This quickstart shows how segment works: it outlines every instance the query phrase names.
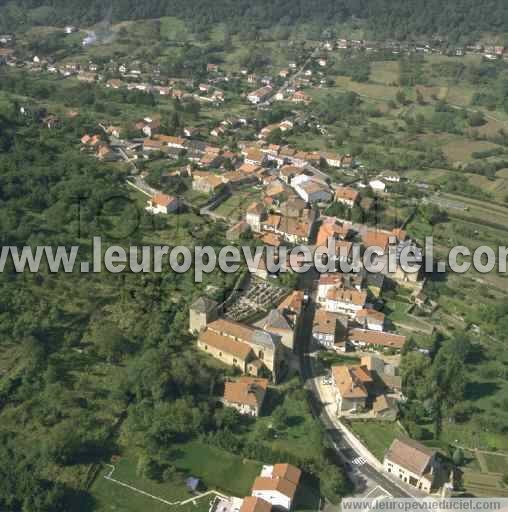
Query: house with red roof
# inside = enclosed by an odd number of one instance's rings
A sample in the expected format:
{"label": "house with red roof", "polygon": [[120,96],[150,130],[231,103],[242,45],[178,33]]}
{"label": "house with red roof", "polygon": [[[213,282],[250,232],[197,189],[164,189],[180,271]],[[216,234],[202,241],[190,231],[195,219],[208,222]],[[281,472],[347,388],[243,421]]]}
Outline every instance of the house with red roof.
{"label": "house with red roof", "polygon": [[153,196],[147,201],[148,205],[147,204],[146,210],[154,214],[167,214],[173,212],[178,209],[179,202],[177,198],[162,193],[158,193]]}

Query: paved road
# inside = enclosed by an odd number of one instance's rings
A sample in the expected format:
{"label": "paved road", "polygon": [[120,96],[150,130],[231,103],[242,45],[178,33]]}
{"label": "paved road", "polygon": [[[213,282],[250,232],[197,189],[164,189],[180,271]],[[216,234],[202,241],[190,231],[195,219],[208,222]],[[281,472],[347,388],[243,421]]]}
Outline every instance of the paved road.
{"label": "paved road", "polygon": [[[297,335],[297,344],[300,348],[299,354],[300,360],[301,376],[306,388],[311,391],[311,406],[313,413],[322,423],[325,428],[327,436],[336,450],[340,460],[348,462],[352,469],[348,474],[355,485],[356,490],[355,494],[364,494],[373,484],[382,488],[394,497],[412,497],[409,493],[393,483],[390,479],[367,462],[362,456],[341,433],[336,427],[329,413],[321,402],[315,379],[314,371],[310,354],[312,339],[312,325],[315,309],[315,303],[313,299],[303,312],[302,326]],[[315,271],[310,271],[300,276],[300,289],[312,290],[312,300],[315,294],[315,281],[317,276]],[[353,461],[361,461],[361,464],[354,464]]]}
{"label": "paved road", "polygon": [[269,104],[273,102],[275,97],[278,93],[283,92],[302,74],[308,65],[314,57],[318,54],[322,47],[320,43],[312,52],[300,68],[286,81],[284,83],[272,96],[266,103]]}

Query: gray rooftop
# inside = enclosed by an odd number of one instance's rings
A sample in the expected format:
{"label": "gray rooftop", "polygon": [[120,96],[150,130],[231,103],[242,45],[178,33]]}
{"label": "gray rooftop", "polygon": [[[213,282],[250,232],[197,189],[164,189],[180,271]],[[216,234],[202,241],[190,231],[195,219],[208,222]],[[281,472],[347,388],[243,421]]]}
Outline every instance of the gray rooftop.
{"label": "gray rooftop", "polygon": [[292,330],[291,327],[282,312],[277,309],[272,309],[266,318],[263,326],[265,330],[270,330],[270,328],[281,329]]}
{"label": "gray rooftop", "polygon": [[191,309],[197,312],[202,313],[207,313],[215,309],[219,304],[215,301],[206,297],[200,297],[191,305]]}

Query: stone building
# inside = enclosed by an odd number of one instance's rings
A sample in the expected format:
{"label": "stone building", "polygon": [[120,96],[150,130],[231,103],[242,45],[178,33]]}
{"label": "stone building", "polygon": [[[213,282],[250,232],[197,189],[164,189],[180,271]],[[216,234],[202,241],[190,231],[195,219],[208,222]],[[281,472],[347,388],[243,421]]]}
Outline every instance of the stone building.
{"label": "stone building", "polygon": [[207,324],[205,328],[201,330],[198,339],[197,345],[200,350],[204,351],[225,364],[239,368],[243,373],[258,377],[267,377],[277,382],[284,359],[282,344],[279,336],[247,325],[221,318]]}
{"label": "stone building", "polygon": [[189,313],[189,329],[191,333],[197,333],[206,327],[207,324],[217,319],[218,315],[217,308],[219,304],[215,301],[206,297],[200,297],[190,306]]}

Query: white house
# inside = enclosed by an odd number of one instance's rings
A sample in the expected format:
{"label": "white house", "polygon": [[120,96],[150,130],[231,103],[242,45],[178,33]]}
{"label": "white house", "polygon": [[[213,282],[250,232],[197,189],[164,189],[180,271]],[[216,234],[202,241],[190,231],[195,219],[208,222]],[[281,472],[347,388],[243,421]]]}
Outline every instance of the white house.
{"label": "white house", "polygon": [[305,174],[301,174],[296,176],[291,180],[291,184],[298,195],[307,203],[324,202],[329,202],[332,198],[332,194],[329,187],[326,183],[317,180]]}
{"label": "white house", "polygon": [[262,468],[261,475],[256,479],[252,488],[252,496],[263,499],[268,502],[274,507],[280,508],[289,511],[294,503],[294,499],[301,477],[301,471],[297,468],[289,464],[276,464],[273,466],[265,466]]}
{"label": "white house", "polygon": [[323,304],[326,310],[332,312],[346,314],[351,318],[355,318],[357,314],[365,305],[367,298],[367,292],[354,289],[347,289],[339,287],[333,287],[327,294]]}
{"label": "white house", "polygon": [[246,212],[246,221],[252,229],[253,231],[257,232],[261,232],[261,224],[265,217],[265,210],[260,203],[255,202],[249,206]]}
{"label": "white house", "polygon": [[159,137],[158,135],[158,140],[165,144],[170,148],[183,149],[185,148],[185,139],[182,138],[177,136],[172,136],[160,135]]}
{"label": "white house", "polygon": [[241,414],[255,417],[259,416],[266,395],[268,384],[268,379],[248,377],[241,377],[234,382],[229,381],[225,383],[225,387],[223,401],[224,405],[235,409]]}
{"label": "white house", "polygon": [[[346,317],[343,317],[336,313],[329,312],[321,308],[317,310],[314,318],[312,332],[314,340],[320,345],[328,349],[334,348],[338,331],[342,330],[344,332],[345,328],[342,323]],[[345,321],[347,324],[347,319]]]}
{"label": "white house", "polygon": [[344,204],[350,208],[352,208],[359,200],[360,195],[359,192],[350,187],[336,187],[334,197],[335,202]]}
{"label": "white house", "polygon": [[387,181],[391,183],[399,183],[401,179],[400,175],[396,172],[392,171],[386,171],[381,174],[381,178],[385,181]]}
{"label": "white house", "polygon": [[270,86],[266,86],[252,92],[247,95],[247,98],[251,103],[256,104],[260,103],[264,101],[269,98],[269,97],[272,93],[272,87]]}
{"label": "white house", "polygon": [[355,328],[350,331],[348,338],[349,343],[354,346],[363,349],[367,348],[377,350],[383,350],[388,349],[396,351],[402,350],[406,341],[406,336],[380,331]]}
{"label": "white house", "polygon": [[378,179],[376,179],[369,182],[369,185],[372,190],[376,192],[384,192],[386,188],[386,184],[382,181]]}
{"label": "white house", "polygon": [[337,415],[340,416],[346,413],[354,413],[363,410],[366,406],[373,380],[369,370],[362,366],[335,366],[331,368],[333,388],[337,405]]}
{"label": "white house", "polygon": [[154,195],[151,199],[147,201],[148,205],[146,208],[147,211],[154,214],[167,214],[174,211],[178,209],[179,202],[177,198],[164,194],[160,193]]}
{"label": "white house", "polygon": [[384,326],[385,316],[383,313],[373,309],[361,309],[356,315],[356,321],[365,329],[376,331],[384,331]]}
{"label": "white house", "polygon": [[418,489],[428,493],[434,488],[437,464],[435,451],[409,438],[395,439],[392,443],[384,458],[383,465],[385,471],[392,474],[404,482]]}

